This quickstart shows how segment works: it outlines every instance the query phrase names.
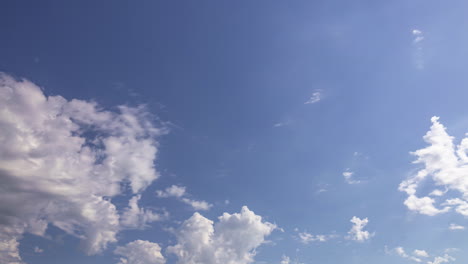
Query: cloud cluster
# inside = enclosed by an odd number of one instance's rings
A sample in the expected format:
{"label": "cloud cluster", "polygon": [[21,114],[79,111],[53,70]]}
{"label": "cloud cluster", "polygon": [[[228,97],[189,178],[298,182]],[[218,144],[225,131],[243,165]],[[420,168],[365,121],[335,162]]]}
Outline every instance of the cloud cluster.
{"label": "cloud cluster", "polygon": [[368,218],[361,219],[355,216],[354,215],[350,221],[353,225],[349,232],[348,231],[348,236],[347,238],[355,241],[362,242],[371,238],[374,234],[364,230],[365,226],[367,225],[369,221]]}
{"label": "cloud cluster", "polygon": [[[408,259],[415,262],[420,263],[424,261],[428,264],[436,264],[447,263],[453,261],[455,261],[455,258],[447,254],[444,254],[444,256],[435,256],[433,261],[429,261],[428,259],[431,255],[427,252],[428,251],[415,249],[411,254],[407,253],[406,252],[403,247],[397,247],[391,251],[387,251],[387,253],[393,253],[397,255],[402,258]],[[446,252],[450,251],[450,249],[445,249]]]}
{"label": "cloud cluster", "polygon": [[213,205],[205,201],[194,200],[186,197],[187,195],[186,191],[186,187],[174,185],[173,185],[163,190],[158,190],[156,191],[156,195],[161,198],[167,198],[172,197],[176,198],[180,201],[191,206],[194,210],[209,210]]}
{"label": "cloud cluster", "polygon": [[163,264],[167,262],[161,253],[161,247],[156,243],[151,242],[142,240],[137,240],[132,242],[131,242],[124,246],[117,247],[114,253],[122,256],[120,259],[118,264]]}
{"label": "cloud cluster", "polygon": [[345,171],[342,174],[345,180],[348,184],[358,184],[361,182],[358,180],[353,179],[354,172],[348,171],[349,170]]}
{"label": "cloud cluster", "polygon": [[256,248],[265,243],[265,238],[277,227],[273,224],[262,221],[262,217],[249,210],[245,205],[239,213],[230,214],[226,213],[219,217],[217,224],[196,212],[192,217],[185,221],[176,234],[177,244],[173,246],[168,247],[167,252],[175,255],[178,259],[178,264],[195,264],[199,263],[210,264],[228,263],[231,264],[245,264],[253,262]]}
{"label": "cloud cluster", "polygon": [[[468,177],[468,157],[467,153],[468,147],[468,137],[463,138],[457,146],[453,142],[453,138],[446,132],[446,128],[438,121],[440,117],[431,117],[432,125],[430,129],[424,137],[424,141],[428,143],[428,147],[416,151],[411,153],[417,157],[415,163],[424,165],[417,173],[401,183],[398,190],[408,193],[408,197],[404,203],[410,210],[423,214],[431,216],[447,212],[453,208],[458,213],[468,217]],[[432,192],[428,195],[435,196],[437,200],[427,195],[419,198],[416,194],[418,188],[426,179],[432,179],[433,183],[438,187],[443,186],[447,191],[443,192],[437,189]],[[445,195],[448,191],[452,191],[451,196],[443,201]],[[458,194],[461,197],[453,197]]]}
{"label": "cloud cluster", "polygon": [[[81,239],[83,250],[88,254],[95,254],[105,249],[108,243],[116,242],[116,235],[121,228],[120,214],[109,198],[125,192],[140,193],[158,177],[154,164],[158,148],[156,137],[164,133],[164,129],[156,127],[143,107],[119,106],[116,112],[103,110],[96,103],[82,100],[67,100],[60,96],[45,96],[39,87],[26,80],[18,80],[6,75],[0,75],[0,82],[0,154],[0,235],[0,263],[20,263],[21,259],[18,252],[18,241],[25,232],[41,236],[45,235],[48,225],[52,224],[64,231]],[[138,220],[139,223],[156,219],[147,211],[142,211],[144,220]],[[134,206],[139,198],[135,198],[130,207]]]}

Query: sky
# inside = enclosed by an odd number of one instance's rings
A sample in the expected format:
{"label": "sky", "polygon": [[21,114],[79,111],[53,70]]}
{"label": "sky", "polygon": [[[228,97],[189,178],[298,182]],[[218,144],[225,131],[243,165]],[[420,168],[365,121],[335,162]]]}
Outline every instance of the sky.
{"label": "sky", "polygon": [[468,96],[468,22],[466,1],[401,0],[389,1],[275,1],[213,1],[122,1],[118,0],[50,1],[5,0],[0,13],[0,263],[13,264],[173,264],[259,264],[466,263],[468,259],[468,115],[465,107]]}

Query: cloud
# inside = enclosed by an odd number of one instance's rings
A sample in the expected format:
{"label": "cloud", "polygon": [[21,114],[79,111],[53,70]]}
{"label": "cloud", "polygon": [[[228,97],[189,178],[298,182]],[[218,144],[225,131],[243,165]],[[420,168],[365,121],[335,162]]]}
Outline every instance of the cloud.
{"label": "cloud", "polygon": [[163,190],[157,190],[156,193],[158,197],[163,198],[174,197],[179,198],[185,195],[186,191],[186,187],[174,185],[173,185]]}
{"label": "cloud", "polygon": [[347,238],[355,241],[362,242],[371,238],[371,237],[375,235],[363,230],[368,223],[369,222],[368,218],[361,219],[355,216],[354,215],[350,221],[353,225],[349,232],[348,231],[348,236]]}
{"label": "cloud", "polygon": [[430,256],[429,255],[426,251],[422,250],[417,250],[417,249],[413,251],[413,255],[408,255],[405,251],[403,247],[397,247],[393,250],[397,256],[404,258],[409,259],[418,263],[423,261],[422,258],[426,258]]}
{"label": "cloud", "polygon": [[413,45],[414,49],[413,56],[413,60],[416,67],[418,69],[423,70],[425,66],[422,43],[424,39],[424,35],[422,31],[418,29],[414,29],[411,31],[414,38],[413,39]]}
{"label": "cloud", "polygon": [[127,192],[138,194],[151,184],[159,175],[154,166],[158,148],[157,136],[167,133],[165,129],[156,127],[144,107],[119,106],[116,112],[103,110],[97,103],[80,100],[67,100],[60,96],[45,96],[39,87],[26,80],[17,80],[3,74],[0,78],[0,143],[0,227],[0,263],[20,263],[21,259],[18,252],[18,242],[25,232],[41,236],[45,235],[48,225],[53,225],[81,239],[83,250],[90,255],[100,252],[110,243],[117,241],[116,234],[120,231],[119,213],[116,207],[111,201],[112,197]]}
{"label": "cloud", "polygon": [[213,205],[205,201],[201,201],[190,199],[184,196],[188,195],[187,194],[186,191],[186,187],[173,185],[163,190],[158,190],[156,191],[156,195],[161,198],[165,198],[174,197],[181,201],[182,202],[189,205],[195,210],[209,210]]}
{"label": "cloud", "polygon": [[177,243],[176,245],[168,247],[167,252],[173,254],[177,257],[179,264],[194,264],[198,263],[211,264],[227,263],[238,264],[243,264],[252,263],[255,255],[255,249],[267,241],[264,239],[277,227],[273,224],[262,221],[262,217],[249,210],[245,205],[240,212],[232,214],[226,213],[219,217],[217,224],[198,213],[194,213],[192,217],[185,221],[176,233]]}
{"label": "cloud", "polygon": [[283,255],[282,258],[281,262],[279,263],[282,264],[290,264],[290,258],[287,256]]}
{"label": "cloud", "polygon": [[447,263],[453,261],[457,260],[456,259],[446,254],[445,255],[441,257],[442,256],[439,256],[435,257],[433,261],[432,262],[430,261],[426,263],[430,264],[436,264]]}
{"label": "cloud", "polygon": [[451,223],[449,227],[450,230],[463,230],[466,228],[463,226]]}
{"label": "cloud", "polygon": [[162,214],[156,214],[150,210],[139,207],[138,202],[141,198],[141,195],[136,195],[130,199],[128,207],[124,209],[124,210],[121,216],[121,225],[126,228],[133,228],[142,229],[148,226],[147,224],[152,222],[164,220],[168,218],[169,216],[167,212],[165,212]]}
{"label": "cloud", "polygon": [[308,244],[311,242],[325,242],[338,236],[336,235],[315,235],[305,232],[300,232],[298,235],[299,240],[304,244]]}
{"label": "cloud", "polygon": [[40,254],[38,253],[43,253],[44,251],[44,250],[36,246],[35,248],[34,246],[34,252]]}
{"label": "cloud", "polygon": [[420,250],[416,249],[413,251],[413,255],[420,257],[429,257],[429,254],[424,250]]}
{"label": "cloud", "polygon": [[322,100],[323,97],[322,90],[318,89],[313,92],[312,95],[304,104],[314,104]]}
{"label": "cloud", "polygon": [[124,246],[120,246],[115,249],[114,254],[123,256],[120,259],[118,264],[163,264],[167,262],[161,253],[161,247],[156,243],[151,242],[142,240],[137,240],[132,242],[131,242]]}
{"label": "cloud", "polygon": [[354,172],[348,171],[344,171],[342,174],[345,180],[348,184],[358,184],[361,182],[358,180],[354,180],[353,178]]}
{"label": "cloud", "polygon": [[[453,208],[461,215],[468,216],[468,203],[466,200],[468,196],[468,179],[466,176],[468,173],[468,157],[466,152],[468,149],[468,137],[462,139],[458,146],[453,143],[454,139],[446,132],[446,128],[438,121],[440,117],[431,117],[432,125],[430,129],[423,138],[425,142],[429,144],[427,148],[420,149],[412,153],[417,157],[415,163],[422,164],[422,168],[414,175],[400,183],[399,190],[407,193],[408,197],[404,203],[410,210],[431,216],[447,212]],[[418,188],[422,183],[428,179],[432,180],[434,185],[440,187],[444,187],[447,191],[443,192],[437,192],[437,200],[427,196],[420,197],[416,196]],[[443,201],[445,194],[448,190],[452,190],[450,199]],[[434,190],[430,193],[434,196]],[[460,197],[456,197],[457,193]]]}

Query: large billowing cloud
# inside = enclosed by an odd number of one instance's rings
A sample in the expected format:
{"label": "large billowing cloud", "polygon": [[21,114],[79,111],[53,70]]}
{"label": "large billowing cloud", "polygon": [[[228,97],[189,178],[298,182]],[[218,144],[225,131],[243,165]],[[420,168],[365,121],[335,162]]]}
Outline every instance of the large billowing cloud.
{"label": "large billowing cloud", "polygon": [[[116,234],[121,228],[119,213],[115,205],[111,203],[110,197],[126,192],[139,194],[157,178],[158,174],[154,167],[158,144],[154,138],[164,133],[164,129],[158,128],[150,121],[150,117],[143,107],[120,106],[115,112],[102,110],[96,103],[82,100],[67,100],[60,96],[45,96],[39,87],[27,80],[16,80],[6,75],[0,75],[0,183],[0,263],[21,263],[18,251],[18,241],[25,232],[44,236],[49,223],[81,239],[83,250],[88,254],[95,254],[105,249],[108,243],[116,241]],[[150,221],[156,220],[156,216],[150,212],[138,208],[136,204],[138,197],[130,205],[133,209],[128,215],[142,213],[144,216],[132,217],[141,225],[144,218]],[[129,217],[127,223],[132,223]]]}
{"label": "large billowing cloud", "polygon": [[262,221],[261,216],[257,215],[244,206],[240,213],[229,214],[225,213],[217,219],[220,220],[215,224],[210,220],[197,213],[183,223],[182,227],[178,231],[176,235],[177,239],[177,244],[168,248],[167,252],[176,255],[179,264],[217,264],[221,263],[238,264],[245,264],[253,262],[253,258],[255,255],[255,249],[265,242],[265,238],[277,227],[273,224]]}
{"label": "large billowing cloud", "polygon": [[[424,137],[424,141],[428,143],[428,147],[416,151],[412,153],[417,157],[416,163],[424,165],[417,173],[401,183],[398,189],[407,193],[408,197],[404,203],[411,210],[422,214],[431,215],[435,215],[446,212],[454,208],[457,213],[468,216],[468,157],[467,153],[468,147],[468,137],[463,138],[458,146],[453,143],[453,138],[446,132],[446,128],[438,121],[439,117],[431,117],[432,125],[430,129]],[[431,179],[433,184],[438,188],[429,193],[421,196],[416,195],[419,186],[428,179]],[[449,198],[447,192],[451,190]]]}

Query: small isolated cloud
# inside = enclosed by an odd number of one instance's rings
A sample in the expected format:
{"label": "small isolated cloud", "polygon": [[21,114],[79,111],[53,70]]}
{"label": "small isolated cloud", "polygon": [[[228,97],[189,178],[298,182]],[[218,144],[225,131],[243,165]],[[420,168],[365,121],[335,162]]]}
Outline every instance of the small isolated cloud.
{"label": "small isolated cloud", "polygon": [[161,247],[156,243],[151,242],[142,240],[137,240],[132,242],[131,242],[124,246],[120,246],[115,249],[114,254],[122,256],[119,260],[119,264],[163,264],[167,262],[164,257],[161,253]]}
{"label": "small isolated cloud", "polygon": [[354,172],[348,171],[344,171],[342,174],[345,180],[348,184],[358,184],[361,182],[358,180],[354,180],[353,178]]}
{"label": "small isolated cloud", "polygon": [[418,29],[414,29],[412,30],[413,40],[413,49],[414,47],[413,56],[413,60],[416,67],[416,68],[421,70],[424,69],[425,64],[424,60],[422,43],[424,39],[424,36],[422,31]]}
{"label": "small isolated cloud", "polygon": [[312,96],[303,104],[314,104],[322,100],[323,96],[323,94],[322,90],[315,90],[312,94]]}
{"label": "small isolated cloud", "polygon": [[450,230],[463,230],[466,228],[463,226],[451,223],[449,227]]}
{"label": "small isolated cloud", "polygon": [[186,187],[173,185],[163,190],[158,190],[156,191],[156,195],[161,198],[167,198],[172,197],[176,198],[180,201],[191,206],[194,210],[209,210],[213,205],[205,201],[200,201],[187,198]]}
{"label": "small isolated cloud", "polygon": [[374,236],[374,233],[368,233],[370,232],[364,230],[365,226],[367,225],[369,221],[368,218],[361,219],[355,216],[354,215],[350,221],[353,225],[348,234],[347,238],[355,241],[362,242],[367,240]]}
{"label": "small isolated cloud", "polygon": [[[422,139],[430,145],[424,148],[411,153],[418,158],[414,163],[423,165],[417,173],[400,183],[399,190],[407,193],[408,197],[404,203],[409,210],[431,216],[447,212],[453,209],[458,213],[464,216],[468,216],[468,203],[466,199],[468,196],[468,163],[468,137],[463,138],[458,145],[454,145],[454,138],[447,133],[445,128],[439,121],[439,117],[431,117],[432,125],[430,129]],[[447,191],[439,192],[432,191],[429,195],[437,197],[433,198],[424,193],[420,198],[417,194],[419,186],[424,182],[429,180],[435,186],[445,189]],[[452,191],[449,198],[445,198],[448,190]]]}
{"label": "small isolated cloud", "polygon": [[334,235],[315,235],[305,232],[300,232],[298,235],[298,237],[301,243],[305,244],[309,244],[311,242],[325,242],[338,236]]}
{"label": "small isolated cloud", "polygon": [[38,253],[43,253],[44,251],[44,250],[36,246],[35,248],[34,246],[34,252],[40,254]]}
{"label": "small isolated cloud", "polygon": [[176,256],[179,263],[198,263],[211,264],[228,263],[245,264],[252,263],[256,254],[256,248],[265,243],[265,238],[277,227],[273,224],[262,221],[262,217],[249,210],[245,205],[239,213],[230,214],[226,213],[219,217],[216,223],[204,217],[198,213],[194,213],[192,217],[185,221],[176,233],[177,244],[167,248],[167,252]]}

